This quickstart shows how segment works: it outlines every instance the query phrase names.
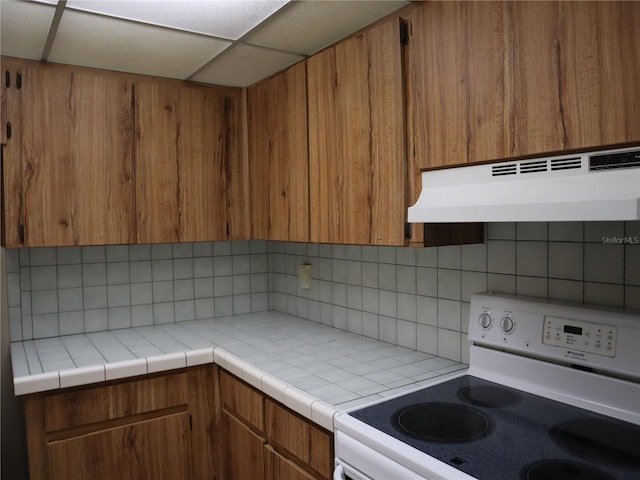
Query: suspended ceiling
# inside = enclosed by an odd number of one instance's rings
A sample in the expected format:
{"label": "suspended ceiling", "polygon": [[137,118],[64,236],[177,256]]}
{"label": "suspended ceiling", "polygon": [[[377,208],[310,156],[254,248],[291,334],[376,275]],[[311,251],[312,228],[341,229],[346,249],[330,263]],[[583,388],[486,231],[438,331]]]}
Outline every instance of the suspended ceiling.
{"label": "suspended ceiling", "polygon": [[0,0],[0,52],[4,55],[82,66],[232,86],[248,86],[326,47],[407,4],[400,0],[371,1],[361,0],[306,0],[302,1],[276,0]]}

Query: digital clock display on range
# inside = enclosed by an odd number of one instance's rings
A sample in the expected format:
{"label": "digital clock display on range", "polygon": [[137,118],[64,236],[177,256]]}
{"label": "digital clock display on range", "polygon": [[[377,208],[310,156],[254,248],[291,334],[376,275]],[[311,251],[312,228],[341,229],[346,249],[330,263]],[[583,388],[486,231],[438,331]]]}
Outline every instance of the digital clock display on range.
{"label": "digital clock display on range", "polygon": [[564,333],[566,333],[578,335],[582,335],[583,330],[582,328],[569,325],[564,325],[563,329]]}

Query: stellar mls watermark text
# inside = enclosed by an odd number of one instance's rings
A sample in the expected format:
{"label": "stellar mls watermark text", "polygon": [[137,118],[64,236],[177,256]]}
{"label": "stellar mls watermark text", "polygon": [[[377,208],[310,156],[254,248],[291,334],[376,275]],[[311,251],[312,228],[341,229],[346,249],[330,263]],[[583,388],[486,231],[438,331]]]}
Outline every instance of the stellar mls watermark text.
{"label": "stellar mls watermark text", "polygon": [[628,245],[640,245],[640,236],[626,236],[622,237],[602,237],[602,245],[619,245],[623,244]]}

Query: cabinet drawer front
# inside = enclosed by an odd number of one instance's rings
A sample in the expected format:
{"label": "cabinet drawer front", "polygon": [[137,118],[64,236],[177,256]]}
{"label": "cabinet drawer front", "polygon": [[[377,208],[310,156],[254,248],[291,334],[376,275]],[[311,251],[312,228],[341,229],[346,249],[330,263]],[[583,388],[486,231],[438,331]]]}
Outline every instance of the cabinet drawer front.
{"label": "cabinet drawer front", "polygon": [[151,412],[168,408],[188,405],[188,381],[186,372],[136,381],[130,381],[106,386],[87,389],[82,389],[44,396],[45,429],[47,433],[59,430]]}
{"label": "cabinet drawer front", "polygon": [[245,384],[228,373],[220,369],[220,386],[222,406],[247,422],[253,427],[257,429],[261,432],[264,431],[263,396],[251,387]]}
{"label": "cabinet drawer front", "polygon": [[332,451],[332,439],[330,434],[285,409],[268,398],[265,402],[266,418],[266,432],[269,443],[282,448],[319,473],[324,478],[331,477],[333,456]]}

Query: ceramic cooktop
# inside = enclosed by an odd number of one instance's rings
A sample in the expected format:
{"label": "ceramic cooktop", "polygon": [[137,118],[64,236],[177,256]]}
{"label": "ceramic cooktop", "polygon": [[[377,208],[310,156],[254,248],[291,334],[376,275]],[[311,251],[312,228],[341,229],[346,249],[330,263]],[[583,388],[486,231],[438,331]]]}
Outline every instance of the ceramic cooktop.
{"label": "ceramic cooktop", "polygon": [[559,402],[467,375],[349,413],[355,418],[433,457],[478,479],[575,480],[628,480],[640,478],[640,426],[588,411]]}

